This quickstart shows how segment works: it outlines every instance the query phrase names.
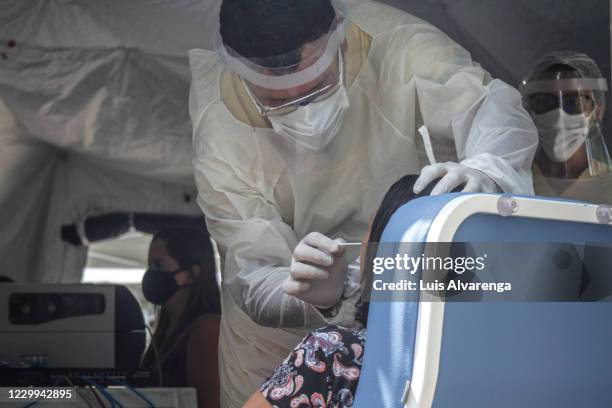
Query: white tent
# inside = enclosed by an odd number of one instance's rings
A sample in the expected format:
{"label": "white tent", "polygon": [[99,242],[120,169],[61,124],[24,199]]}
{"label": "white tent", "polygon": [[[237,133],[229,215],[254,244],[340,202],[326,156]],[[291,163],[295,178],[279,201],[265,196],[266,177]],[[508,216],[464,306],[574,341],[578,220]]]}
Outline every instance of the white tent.
{"label": "white tent", "polygon": [[[0,256],[3,274],[11,275],[18,281],[79,282],[88,248],[64,242],[60,233],[62,225],[80,225],[89,216],[118,212],[199,215],[192,173],[191,131],[187,107],[190,78],[186,53],[191,48],[211,48],[212,31],[218,8],[218,0],[128,1],[43,0],[36,2],[0,0]],[[391,4],[411,12],[435,24],[472,52],[475,59],[495,75],[516,86],[539,56],[549,51],[571,49],[585,52],[595,58],[608,77],[610,72],[610,6],[606,0],[388,0]]]}

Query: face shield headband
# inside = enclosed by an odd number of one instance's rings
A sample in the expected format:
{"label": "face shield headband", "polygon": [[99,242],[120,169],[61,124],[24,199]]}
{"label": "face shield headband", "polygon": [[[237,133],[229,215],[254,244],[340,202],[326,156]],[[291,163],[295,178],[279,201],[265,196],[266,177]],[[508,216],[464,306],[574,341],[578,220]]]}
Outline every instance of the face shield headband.
{"label": "face shield headband", "polygon": [[524,82],[520,87],[521,94],[525,96],[541,93],[553,93],[579,91],[594,91],[607,92],[608,90],[607,80],[603,78],[569,78],[571,79],[553,80],[540,80],[527,83]]}

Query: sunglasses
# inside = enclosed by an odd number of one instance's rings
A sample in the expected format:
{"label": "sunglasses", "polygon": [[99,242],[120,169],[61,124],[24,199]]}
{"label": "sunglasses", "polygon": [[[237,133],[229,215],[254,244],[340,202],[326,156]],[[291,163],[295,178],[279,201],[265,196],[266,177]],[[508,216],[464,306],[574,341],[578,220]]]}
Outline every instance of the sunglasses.
{"label": "sunglasses", "polygon": [[260,102],[257,97],[254,96],[246,83],[244,84],[248,95],[256,107],[261,116],[274,117],[286,115],[295,112],[299,107],[309,105],[307,104],[320,102],[329,98],[335,94],[344,84],[344,63],[340,49],[338,52],[339,64],[339,78],[337,83],[333,84],[328,84],[308,94],[284,103],[280,105],[272,107],[266,105]]}
{"label": "sunglasses", "polygon": [[595,102],[590,96],[580,93],[570,94],[566,94],[562,96],[558,96],[542,93],[529,96],[529,103],[532,110],[535,114],[543,114],[550,111],[561,108],[567,113],[573,115],[580,114],[584,112],[593,110],[595,106]]}

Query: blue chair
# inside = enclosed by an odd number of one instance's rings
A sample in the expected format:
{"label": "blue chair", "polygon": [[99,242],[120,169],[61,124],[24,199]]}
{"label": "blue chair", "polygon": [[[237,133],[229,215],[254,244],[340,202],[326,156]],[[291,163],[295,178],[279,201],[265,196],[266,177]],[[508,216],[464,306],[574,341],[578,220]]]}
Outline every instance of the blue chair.
{"label": "blue chair", "polygon": [[[381,407],[491,408],[520,407],[612,407],[612,303],[508,302],[371,302],[369,312],[368,331],[363,368],[354,406],[358,408]],[[482,194],[453,194],[413,200],[395,213],[380,240],[384,243],[413,242],[527,242],[542,243],[555,242],[612,244],[612,228],[594,205],[532,197],[510,197]]]}

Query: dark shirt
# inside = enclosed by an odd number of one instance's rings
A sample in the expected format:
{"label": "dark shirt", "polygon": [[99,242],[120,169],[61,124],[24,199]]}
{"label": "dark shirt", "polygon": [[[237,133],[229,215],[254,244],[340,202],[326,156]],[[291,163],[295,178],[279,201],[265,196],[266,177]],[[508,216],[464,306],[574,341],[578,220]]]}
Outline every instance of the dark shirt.
{"label": "dark shirt", "polygon": [[173,388],[188,387],[188,383],[186,375],[186,350],[187,336],[184,336],[166,358],[165,357],[162,363],[163,382],[162,386]]}

